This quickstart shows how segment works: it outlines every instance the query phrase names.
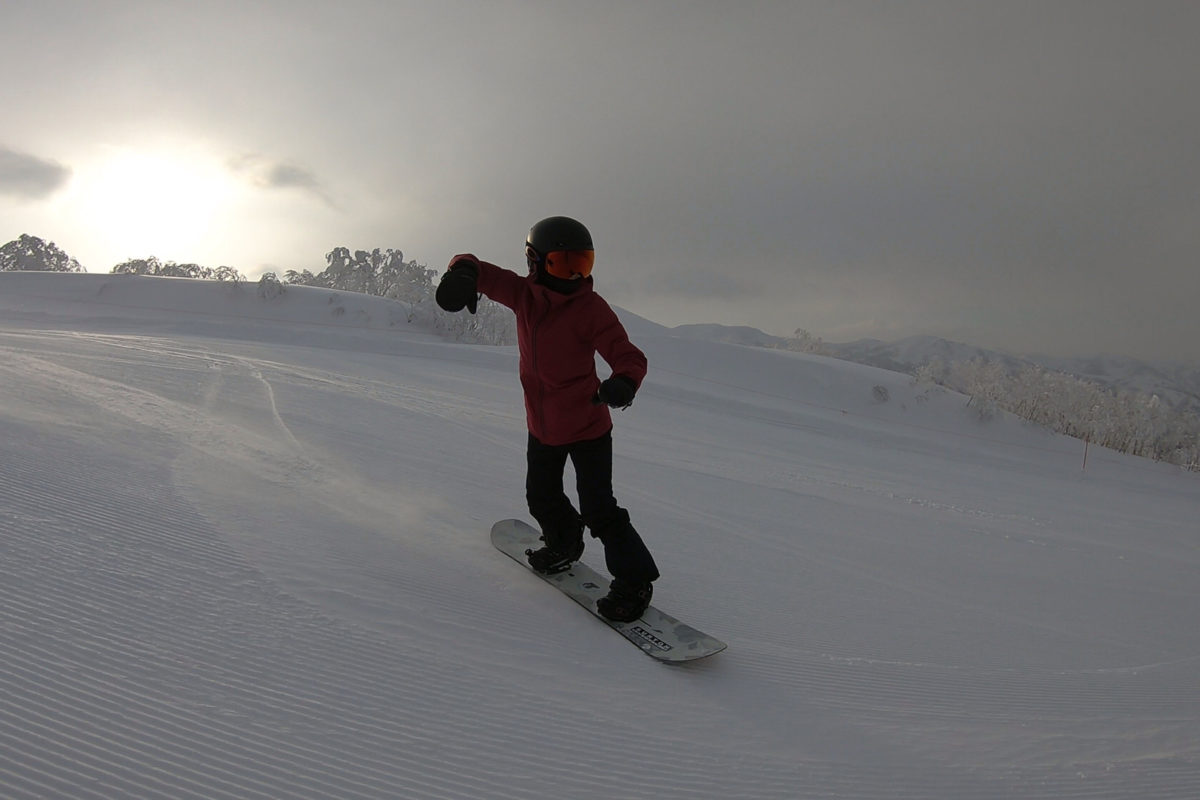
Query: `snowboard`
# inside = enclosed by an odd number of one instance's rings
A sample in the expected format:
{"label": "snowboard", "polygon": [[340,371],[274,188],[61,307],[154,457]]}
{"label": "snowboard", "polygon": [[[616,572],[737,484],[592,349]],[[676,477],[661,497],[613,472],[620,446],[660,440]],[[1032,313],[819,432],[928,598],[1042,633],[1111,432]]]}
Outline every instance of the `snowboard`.
{"label": "snowboard", "polygon": [[565,571],[547,575],[535,572],[528,564],[525,553],[527,549],[539,549],[542,545],[539,532],[519,519],[498,521],[491,529],[491,539],[494,546],[546,582],[562,591],[652,658],[664,662],[679,663],[704,658],[724,650],[727,645],[650,605],[640,619],[626,623],[611,621],[598,614],[596,601],[608,593],[609,580],[582,562],[577,562]]}

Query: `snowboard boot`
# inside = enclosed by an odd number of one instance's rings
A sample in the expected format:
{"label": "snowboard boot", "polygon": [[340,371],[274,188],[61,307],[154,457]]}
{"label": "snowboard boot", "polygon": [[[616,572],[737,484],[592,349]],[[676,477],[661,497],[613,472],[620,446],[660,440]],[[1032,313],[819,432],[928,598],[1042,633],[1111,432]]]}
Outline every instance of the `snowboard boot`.
{"label": "snowboard boot", "polygon": [[637,619],[645,612],[651,601],[653,590],[651,583],[636,583],[614,578],[610,585],[609,594],[597,601],[597,609],[601,615],[607,619],[618,622],[631,622]]}
{"label": "snowboard boot", "polygon": [[557,543],[555,547],[548,544],[537,550],[526,550],[527,561],[535,571],[544,574],[555,574],[569,569],[572,564],[579,559],[586,547],[581,537],[577,542]]}

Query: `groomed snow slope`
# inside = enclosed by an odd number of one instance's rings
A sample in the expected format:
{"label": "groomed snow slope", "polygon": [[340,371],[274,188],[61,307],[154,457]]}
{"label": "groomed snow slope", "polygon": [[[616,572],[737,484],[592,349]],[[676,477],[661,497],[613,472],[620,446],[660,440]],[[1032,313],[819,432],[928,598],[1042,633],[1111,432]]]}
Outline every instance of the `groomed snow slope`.
{"label": "groomed snow slope", "polygon": [[[616,489],[663,567],[655,604],[730,643],[728,652],[686,667],[660,666],[489,545],[491,522],[523,513],[524,428],[514,349],[450,344],[407,324],[404,307],[375,298],[291,286],[280,298],[260,298],[253,287],[127,276],[2,273],[0,277],[0,796],[7,798],[953,798],[1194,798],[1200,795],[1200,478],[1164,466],[1093,449],[1082,472],[1082,444],[1003,419],[981,424],[953,393],[922,398],[905,376],[829,359],[633,333],[650,357],[651,374],[633,409],[616,415]],[[594,541],[584,559],[603,564]]]}

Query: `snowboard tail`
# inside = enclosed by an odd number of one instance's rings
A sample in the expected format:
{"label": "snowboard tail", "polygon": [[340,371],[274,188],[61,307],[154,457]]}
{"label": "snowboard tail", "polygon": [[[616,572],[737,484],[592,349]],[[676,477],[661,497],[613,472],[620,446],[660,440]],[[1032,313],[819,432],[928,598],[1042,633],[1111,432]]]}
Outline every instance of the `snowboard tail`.
{"label": "snowboard tail", "polygon": [[582,562],[576,562],[567,570],[552,574],[543,574],[533,571],[526,559],[525,550],[538,548],[542,545],[538,531],[520,520],[503,520],[492,526],[491,539],[494,546],[547,583],[555,586],[648,655],[660,661],[679,663],[707,657],[726,649],[726,644],[678,620],[651,605],[638,620],[623,623],[605,619],[598,610],[595,602],[608,593],[609,580]]}

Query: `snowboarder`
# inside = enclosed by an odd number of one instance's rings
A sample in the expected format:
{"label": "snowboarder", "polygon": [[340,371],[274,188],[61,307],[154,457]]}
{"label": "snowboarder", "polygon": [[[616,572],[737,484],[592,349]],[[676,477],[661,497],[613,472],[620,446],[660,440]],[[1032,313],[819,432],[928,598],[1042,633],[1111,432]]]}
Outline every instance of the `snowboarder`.
{"label": "snowboarder", "polygon": [[[524,277],[466,253],[452,258],[435,294],[438,305],[447,311],[476,310],[479,293],[512,309],[516,315],[520,359],[519,372],[524,393],[528,427],[526,494],[530,512],[540,525],[544,546],[526,553],[530,566],[540,573],[562,572],[579,559],[584,549],[583,527],[604,545],[605,562],[613,578],[608,595],[599,600],[596,607],[605,618],[625,622],[639,618],[651,601],[653,581],[660,576],[653,557],[614,496],[612,484],[612,422],[609,408],[628,408],[648,369],[644,353],[633,344],[611,307],[593,288],[594,247],[590,233],[581,222],[558,215],[541,220],[530,229],[525,247],[528,275]],[[567,457],[574,465],[579,503],[578,512],[564,492],[563,479]],[[611,366],[612,375],[601,382],[594,367],[596,352]]]}

